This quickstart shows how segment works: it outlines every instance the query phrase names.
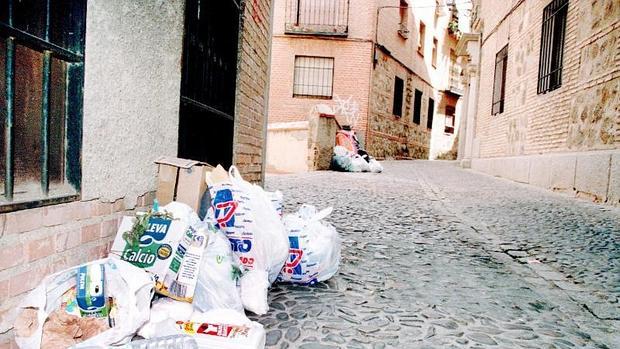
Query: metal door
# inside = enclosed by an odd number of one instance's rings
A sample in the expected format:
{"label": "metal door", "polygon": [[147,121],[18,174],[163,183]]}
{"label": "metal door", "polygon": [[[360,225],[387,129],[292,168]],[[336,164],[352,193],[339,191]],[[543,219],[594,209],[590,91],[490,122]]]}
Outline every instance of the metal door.
{"label": "metal door", "polygon": [[226,167],[232,164],[233,137],[236,85],[240,7],[234,0],[186,0],[185,28],[180,109],[179,138],[178,157],[204,161],[214,165],[219,163]]}

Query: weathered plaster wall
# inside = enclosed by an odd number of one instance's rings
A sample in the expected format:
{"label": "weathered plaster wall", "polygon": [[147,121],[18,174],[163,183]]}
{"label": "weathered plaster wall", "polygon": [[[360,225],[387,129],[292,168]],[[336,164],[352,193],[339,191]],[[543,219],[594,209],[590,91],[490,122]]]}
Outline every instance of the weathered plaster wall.
{"label": "weathered plaster wall", "polygon": [[84,99],[82,196],[84,200],[95,198],[112,201],[125,197],[128,204],[136,202],[136,197],[155,188],[156,167],[152,162],[161,155],[176,156],[177,144],[179,96],[180,90],[182,44],[184,21],[184,0],[89,0],[87,11]]}

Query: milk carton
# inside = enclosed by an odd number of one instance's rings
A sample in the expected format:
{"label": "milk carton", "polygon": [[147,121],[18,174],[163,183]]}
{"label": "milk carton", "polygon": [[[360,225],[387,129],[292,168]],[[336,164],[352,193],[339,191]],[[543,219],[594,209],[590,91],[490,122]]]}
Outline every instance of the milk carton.
{"label": "milk carton", "polygon": [[154,216],[149,218],[146,230],[140,237],[138,242],[132,245],[124,239],[123,235],[127,232],[131,231],[136,218],[132,217],[123,217],[122,221],[112,246],[110,255],[128,262],[153,274],[157,282],[161,283],[170,265],[174,251],[178,248],[179,243],[188,227],[186,223],[168,218]]}
{"label": "milk carton", "polygon": [[81,316],[86,317],[104,317],[108,316],[109,310],[109,303],[105,293],[105,287],[104,266],[101,264],[91,264],[79,267],[77,274],[76,291],[76,300],[79,310]]}
{"label": "milk carton", "polygon": [[154,216],[149,218],[146,230],[140,237],[138,243],[132,245],[124,239],[123,235],[132,230],[135,217],[124,217],[122,221],[112,247],[111,254],[153,274],[156,282],[155,288],[156,292],[175,299],[191,303],[193,299],[193,294],[198,277],[198,269],[206,243],[207,236],[201,228],[197,230],[180,220],[176,220],[160,216]]}
{"label": "milk carton", "polygon": [[162,283],[157,282],[156,289],[157,292],[167,296],[181,301],[192,302],[194,292],[198,278],[199,268],[204,251],[207,244],[208,236],[203,228],[196,229],[188,227],[176,250]]}

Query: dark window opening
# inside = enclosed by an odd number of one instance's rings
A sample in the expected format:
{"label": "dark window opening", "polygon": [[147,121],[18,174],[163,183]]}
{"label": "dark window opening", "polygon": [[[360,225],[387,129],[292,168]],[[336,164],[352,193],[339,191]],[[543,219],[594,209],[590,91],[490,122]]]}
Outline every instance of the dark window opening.
{"label": "dark window opening", "polygon": [[331,99],[333,91],[334,58],[319,57],[295,56],[293,97],[310,97]]}
{"label": "dark window opening", "polygon": [[413,117],[413,123],[418,124],[419,126],[421,119],[421,107],[423,92],[417,89],[416,88],[414,96]]}
{"label": "dark window opening", "polygon": [[508,45],[507,45],[499,51],[496,56],[495,64],[494,81],[493,93],[492,106],[492,115],[495,115],[499,113],[503,113],[504,109],[505,94],[506,76],[507,67],[508,49]]}
{"label": "dark window opening", "polygon": [[424,56],[425,42],[425,24],[422,22],[420,22],[419,28],[418,47],[418,53],[419,53],[423,56]]}
{"label": "dark window opening", "polygon": [[431,98],[429,98],[428,106],[427,119],[427,127],[428,129],[432,129],[433,124],[434,112],[434,100]]}
{"label": "dark window opening", "polygon": [[403,96],[404,83],[403,79],[399,78],[400,77],[395,77],[394,89],[393,108],[393,115],[400,117],[402,116],[402,112]]}
{"label": "dark window opening", "polygon": [[433,38],[432,57],[432,65],[435,69],[437,64],[438,46],[438,40],[435,38]]}
{"label": "dark window opening", "polygon": [[448,134],[453,134],[454,132],[455,120],[455,107],[453,106],[446,106],[445,109],[445,123],[444,132]]}
{"label": "dark window opening", "polygon": [[562,81],[563,54],[565,38],[565,30],[567,18],[568,4],[568,0],[553,0],[550,4],[546,6],[543,12],[543,19],[542,26],[538,81],[537,94],[549,92],[561,87]]}
{"label": "dark window opening", "polygon": [[80,147],[81,143],[84,34],[86,0],[32,0],[24,1],[8,0],[0,7],[0,160],[0,212],[5,212],[69,201],[77,199],[81,183]]}

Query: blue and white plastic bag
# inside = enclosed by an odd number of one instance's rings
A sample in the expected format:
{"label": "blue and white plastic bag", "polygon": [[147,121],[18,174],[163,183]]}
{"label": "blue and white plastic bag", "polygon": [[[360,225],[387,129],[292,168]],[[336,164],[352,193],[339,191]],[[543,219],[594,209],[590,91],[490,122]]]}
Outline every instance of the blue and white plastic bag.
{"label": "blue and white plastic bag", "polygon": [[341,241],[335,228],[331,224],[321,221],[333,212],[331,207],[318,212],[314,206],[303,204],[295,214],[286,215],[283,220],[288,236],[290,248],[288,258],[278,278],[279,281],[308,285],[327,280],[337,273],[341,256]]}
{"label": "blue and white plastic bag", "polygon": [[[243,180],[236,167],[231,166],[228,176],[223,180],[212,180],[209,186],[212,199],[213,214],[218,228],[225,233],[231,245],[232,250],[238,257],[245,270],[240,280],[241,298],[245,309],[249,310],[259,315],[264,314],[268,311],[267,296],[267,287],[276,280],[288,254],[288,245],[286,232],[279,216],[270,199],[261,187]],[[220,168],[213,171],[224,171]],[[227,176],[215,173],[220,177]]]}

